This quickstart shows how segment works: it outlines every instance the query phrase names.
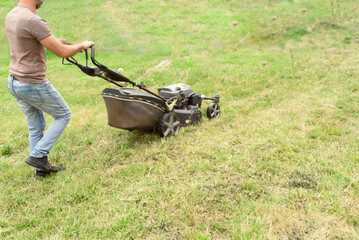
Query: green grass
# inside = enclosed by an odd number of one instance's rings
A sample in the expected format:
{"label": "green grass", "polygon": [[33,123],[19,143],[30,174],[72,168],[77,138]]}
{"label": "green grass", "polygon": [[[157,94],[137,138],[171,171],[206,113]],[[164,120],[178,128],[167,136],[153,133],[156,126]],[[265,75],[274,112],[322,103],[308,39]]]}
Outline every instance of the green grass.
{"label": "green grass", "polygon": [[[48,77],[66,100],[73,113],[72,120],[50,154],[50,163],[67,165],[67,170],[42,181],[35,180],[33,169],[23,163],[29,152],[26,120],[7,88],[7,77],[9,69],[9,50],[4,28],[0,28],[0,104],[0,239],[359,239],[359,233],[359,147],[358,140],[359,114],[358,5],[356,0],[249,0],[165,1],[155,0],[111,1],[89,0],[85,1],[67,0],[61,1],[47,0],[38,14],[46,20],[55,36],[65,38],[74,43],[90,39],[96,43],[98,61],[112,68],[124,67],[124,74],[137,82],[143,81],[153,89],[170,84],[182,82],[191,85],[195,91],[210,96],[217,92],[221,94],[221,118],[210,121],[204,117],[202,123],[182,129],[176,137],[162,139],[156,134],[125,131],[108,126],[105,106],[101,96],[102,89],[111,85],[100,79],[90,78],[74,67],[61,65],[61,59],[48,52]],[[16,5],[16,1],[1,1],[0,6],[0,21],[4,22],[6,14]],[[167,59],[173,64],[161,71],[152,71],[153,67]],[[83,59],[84,55],[79,54],[76,58]],[[48,124],[53,120],[47,115]],[[205,112],[207,103],[201,108]]]}

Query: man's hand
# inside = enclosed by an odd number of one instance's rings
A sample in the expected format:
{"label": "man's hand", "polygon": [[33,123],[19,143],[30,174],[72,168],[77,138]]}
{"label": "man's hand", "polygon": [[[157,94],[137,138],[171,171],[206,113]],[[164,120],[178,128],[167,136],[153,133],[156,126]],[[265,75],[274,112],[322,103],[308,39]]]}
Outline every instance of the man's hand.
{"label": "man's hand", "polygon": [[90,41],[86,41],[82,42],[83,46],[83,50],[84,50],[94,45],[94,42]]}

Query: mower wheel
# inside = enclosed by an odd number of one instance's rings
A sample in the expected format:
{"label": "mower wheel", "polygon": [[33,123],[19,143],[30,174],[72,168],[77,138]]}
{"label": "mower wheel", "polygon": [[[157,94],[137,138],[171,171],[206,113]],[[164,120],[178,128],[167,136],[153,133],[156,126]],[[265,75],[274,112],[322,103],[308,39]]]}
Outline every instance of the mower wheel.
{"label": "mower wheel", "polygon": [[158,125],[158,131],[160,136],[163,137],[167,137],[171,135],[177,135],[180,129],[180,122],[179,118],[177,114],[173,112],[166,112],[161,118]]}
{"label": "mower wheel", "polygon": [[209,119],[218,118],[220,115],[220,107],[218,103],[217,103],[211,102],[213,103],[210,103],[207,109],[207,116]]}

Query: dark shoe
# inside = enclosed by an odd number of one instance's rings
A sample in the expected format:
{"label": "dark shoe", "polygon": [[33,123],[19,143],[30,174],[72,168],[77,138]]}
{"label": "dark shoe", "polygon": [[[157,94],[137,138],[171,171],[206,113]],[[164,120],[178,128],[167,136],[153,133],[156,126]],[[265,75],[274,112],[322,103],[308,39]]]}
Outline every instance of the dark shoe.
{"label": "dark shoe", "polygon": [[63,170],[65,170],[65,167],[63,166],[58,167],[54,166],[51,165],[48,161],[47,156],[40,158],[36,158],[31,156],[25,160],[26,163],[34,167],[42,169],[43,171],[50,172],[57,172]]}
{"label": "dark shoe", "polygon": [[49,176],[50,176],[51,173],[41,169],[40,171],[40,169],[36,169],[35,177],[36,176],[38,178],[45,178]]}

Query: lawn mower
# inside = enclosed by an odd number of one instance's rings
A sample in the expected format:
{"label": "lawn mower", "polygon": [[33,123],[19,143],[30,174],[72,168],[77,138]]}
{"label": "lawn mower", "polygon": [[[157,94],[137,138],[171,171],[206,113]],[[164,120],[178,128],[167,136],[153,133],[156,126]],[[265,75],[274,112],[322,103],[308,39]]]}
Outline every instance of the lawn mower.
{"label": "lawn mower", "polygon": [[[108,124],[113,127],[129,130],[154,130],[158,132],[161,137],[167,137],[171,135],[177,135],[181,127],[183,127],[202,121],[201,105],[204,100],[212,100],[207,109],[207,117],[210,119],[220,117],[220,96],[217,92],[214,97],[207,97],[201,94],[195,93],[189,85],[180,83],[158,88],[158,94],[151,91],[141,82],[140,84],[134,82],[123,76],[121,71],[117,70],[112,70],[95,60],[95,47],[91,46],[91,61],[95,66],[88,66],[88,51],[85,49],[86,65],[81,64],[72,57],[61,60],[64,65],[75,65],[81,69],[85,74],[95,77],[99,77],[117,86],[112,88],[110,87],[104,89],[102,94],[107,110],[108,120]],[[128,83],[139,89],[136,89],[124,86],[119,83]]]}

